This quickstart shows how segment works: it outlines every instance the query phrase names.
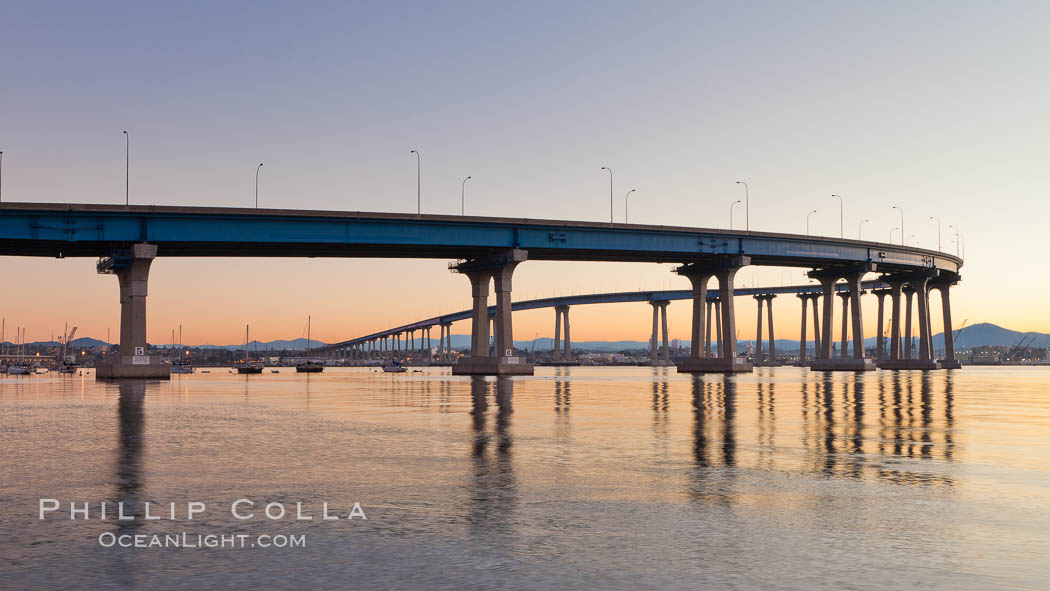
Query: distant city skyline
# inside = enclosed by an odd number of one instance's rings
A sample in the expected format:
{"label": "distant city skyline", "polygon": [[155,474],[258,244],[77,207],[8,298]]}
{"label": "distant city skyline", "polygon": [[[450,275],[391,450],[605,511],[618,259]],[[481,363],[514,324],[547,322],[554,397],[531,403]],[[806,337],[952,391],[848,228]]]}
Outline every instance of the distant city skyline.
{"label": "distant city skyline", "polygon": [[[130,135],[128,194],[131,204],[254,206],[257,171],[259,207],[416,212],[418,149],[420,209],[428,213],[479,215],[609,221],[609,179],[602,167],[613,169],[613,216],[622,223],[629,190],[631,222],[725,228],[747,181],[751,230],[805,234],[809,211],[813,234],[839,236],[841,194],[844,234],[875,241],[901,241],[899,206],[905,211],[903,238],[933,249],[956,252],[949,226],[961,229],[967,254],[962,283],[952,293],[954,322],[990,322],[1017,330],[1050,332],[1044,301],[1050,280],[1040,272],[1047,201],[1050,74],[1034,56],[1050,54],[1044,28],[1050,4],[928,3],[919,5],[761,4],[582,4],[532,3],[520,6],[312,4],[308,10],[281,4],[102,6],[74,4],[9,6],[0,25],[0,46],[8,56],[0,108],[3,201],[124,203],[125,135]],[[180,323],[188,344],[235,342],[247,322],[260,340],[301,337],[311,313],[314,337],[330,343],[469,306],[469,284],[437,260],[311,259],[167,259],[162,254],[151,271],[148,339],[162,344]],[[93,260],[4,258],[7,286],[1,310],[11,336],[15,325],[27,326],[27,340],[44,340],[67,322],[97,339],[120,326],[116,279],[95,274]],[[576,293],[687,288],[666,264],[527,262],[515,274],[515,300]],[[652,325],[649,305],[628,304],[573,308],[573,340],[645,340]],[[806,283],[802,269],[743,269],[736,278],[740,285]],[[515,313],[515,339],[552,335],[552,310]],[[777,338],[799,338],[799,302],[785,296],[775,300]],[[681,302],[668,308],[672,337],[688,338],[689,306]],[[741,340],[754,338],[754,301],[740,297],[737,318]],[[874,298],[866,298],[865,333],[875,335]],[[744,207],[735,207],[735,227],[746,224]],[[941,331],[939,305],[934,301],[933,330]]]}

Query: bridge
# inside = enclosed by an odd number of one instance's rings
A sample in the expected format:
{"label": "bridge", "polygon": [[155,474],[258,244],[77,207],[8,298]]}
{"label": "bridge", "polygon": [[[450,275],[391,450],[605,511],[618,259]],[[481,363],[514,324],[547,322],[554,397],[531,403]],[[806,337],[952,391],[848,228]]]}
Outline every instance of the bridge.
{"label": "bridge", "polygon": [[[271,209],[82,204],[4,203],[0,205],[0,256],[98,257],[97,272],[117,275],[120,287],[121,320],[119,360],[98,370],[99,377],[164,377],[167,366],[146,354],[146,301],[149,269],[156,257],[366,257],[454,259],[449,268],[469,278],[473,300],[470,354],[453,366],[453,373],[497,375],[531,374],[533,368],[514,354],[511,298],[513,269],[528,260],[680,263],[675,272],[691,280],[693,308],[691,356],[677,365],[680,372],[750,372],[751,364],[738,355],[735,337],[734,276],[741,267],[755,265],[808,268],[821,287],[813,301],[822,300],[819,346],[811,367],[830,370],[873,370],[873,360],[865,358],[860,301],[863,275],[877,271],[891,298],[891,358],[882,363],[884,367],[907,368],[955,367],[954,348],[946,342],[946,360],[933,360],[928,305],[931,290],[940,290],[946,326],[950,327],[949,288],[959,281],[963,259],[946,253],[900,245],[788,234],[649,225],[461,216]],[[844,281],[843,318],[849,315],[854,347],[852,358],[832,358],[833,295]],[[920,345],[917,359],[902,357],[900,344],[901,296],[916,293]],[[714,356],[699,346],[709,322],[704,315],[711,278],[718,279],[718,322],[724,327]],[[489,355],[489,285],[494,286],[495,353]]]}
{"label": "bridge", "polygon": [[[643,302],[653,306],[653,331],[650,340],[650,357],[653,365],[669,365],[669,338],[665,327],[659,358],[657,352],[660,341],[659,327],[666,324],[666,307],[671,301],[693,299],[691,290],[671,290],[643,291],[572,295],[513,302],[512,311],[555,308],[554,343],[553,353],[555,361],[569,361],[571,357],[569,311],[571,306]],[[451,326],[453,322],[470,319],[473,311],[469,309],[429,318],[316,348],[317,353],[337,353],[354,358],[373,358],[416,352],[431,360],[432,344],[430,328],[440,327],[437,361],[444,362],[452,359]],[[795,295],[803,302],[801,361],[805,362],[806,306],[822,293],[821,286],[809,285],[743,288],[734,290],[734,297],[753,296],[759,303],[757,357],[763,356],[761,339],[763,320],[760,306],[765,302],[769,315],[769,358],[758,362],[763,365],[777,365],[771,301],[778,295]],[[712,330],[716,333],[715,347],[722,339],[719,310],[720,300],[717,292],[708,292],[707,297],[707,312],[704,351],[709,356],[712,350]],[[861,289],[883,296],[888,293],[888,284],[875,280],[861,282]],[[846,284],[836,284],[836,295],[845,296],[849,293]],[[879,297],[879,325],[882,326],[884,297]],[[495,320],[496,306],[489,306],[488,313],[490,320]],[[877,349],[881,355],[885,348],[880,334]],[[819,333],[820,326],[814,315],[814,334]],[[415,332],[421,333],[417,351]],[[905,334],[905,343],[912,342],[911,334]],[[842,352],[847,350],[847,342],[843,339]],[[814,347],[819,347],[819,338],[814,338]],[[564,341],[561,335],[564,319]]]}

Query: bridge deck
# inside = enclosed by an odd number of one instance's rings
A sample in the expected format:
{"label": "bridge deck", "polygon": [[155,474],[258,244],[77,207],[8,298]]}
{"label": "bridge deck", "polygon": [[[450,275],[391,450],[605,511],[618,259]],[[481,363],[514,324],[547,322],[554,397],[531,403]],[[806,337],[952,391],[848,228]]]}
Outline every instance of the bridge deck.
{"label": "bridge deck", "polygon": [[684,227],[549,220],[411,214],[230,208],[79,204],[4,203],[0,206],[0,255],[96,257],[106,255],[116,245],[145,241],[159,246],[158,256],[229,257],[391,257],[456,259],[482,255],[495,249],[519,248],[528,250],[531,260],[674,262],[686,262],[714,255],[747,254],[755,265],[814,267],[872,261],[882,270],[938,269],[957,274],[963,263],[958,256],[914,247],[822,237]]}

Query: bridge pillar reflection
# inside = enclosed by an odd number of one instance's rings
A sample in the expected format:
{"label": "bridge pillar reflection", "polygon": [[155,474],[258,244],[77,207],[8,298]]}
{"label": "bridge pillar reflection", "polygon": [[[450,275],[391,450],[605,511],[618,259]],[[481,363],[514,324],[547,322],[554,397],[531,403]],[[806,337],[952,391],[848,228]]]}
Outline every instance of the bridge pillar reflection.
{"label": "bridge pillar reflection", "polygon": [[[675,272],[688,278],[692,285],[692,316],[690,356],[677,364],[677,371],[691,373],[720,373],[751,372],[753,366],[744,359],[738,357],[735,324],[734,295],[733,283],[737,270],[750,263],[750,256],[728,256],[690,263],[677,267]],[[716,305],[717,317],[718,357],[708,357],[708,348],[699,346],[701,336],[708,332],[705,328],[704,306],[707,299],[707,285],[712,277],[718,277],[719,293]]]}
{"label": "bridge pillar reflection", "polygon": [[146,333],[146,303],[149,271],[158,247],[152,244],[139,243],[115,250],[98,262],[96,271],[101,274],[113,274],[117,276],[120,288],[121,317],[119,351],[119,359],[97,366],[96,378],[109,379],[132,378],[170,378],[170,366],[164,363],[156,356],[149,355]]}
{"label": "bridge pillar reflection", "polygon": [[[514,269],[527,258],[527,252],[519,248],[493,253],[486,257],[463,261],[449,266],[453,271],[464,274],[470,279],[473,299],[471,347],[470,356],[460,359],[453,367],[453,375],[532,375],[533,367],[514,354],[512,319],[512,277]],[[488,348],[489,335],[488,298],[490,280],[494,282],[496,299],[494,354],[490,356]]]}

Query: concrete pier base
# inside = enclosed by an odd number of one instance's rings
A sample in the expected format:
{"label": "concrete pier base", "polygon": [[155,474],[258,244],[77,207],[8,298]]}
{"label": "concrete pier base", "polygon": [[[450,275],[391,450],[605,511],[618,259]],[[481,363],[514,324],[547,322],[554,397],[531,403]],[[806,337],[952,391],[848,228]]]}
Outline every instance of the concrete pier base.
{"label": "concrete pier base", "polygon": [[752,363],[753,367],[780,367],[785,365],[785,363],[781,361],[760,360],[758,361],[753,361]]}
{"label": "concrete pier base", "polygon": [[875,362],[869,358],[833,358],[829,359],[820,359],[812,360],[810,364],[810,369],[816,371],[872,371],[877,369]]}
{"label": "concrete pier base", "polygon": [[900,359],[896,360],[888,360],[878,363],[879,369],[900,370],[934,370],[943,368],[938,361],[931,360],[909,359]]}
{"label": "concrete pier base", "polygon": [[677,365],[677,371],[683,373],[747,373],[753,371],[753,365],[744,358],[739,357],[735,358],[704,358],[691,358],[680,361]]}
{"label": "concrete pier base", "polygon": [[956,360],[939,360],[938,363],[941,369],[961,369],[962,365],[960,361]]}
{"label": "concrete pier base", "polygon": [[522,358],[515,356],[503,356],[501,357],[463,357],[456,364],[452,365],[452,375],[534,375],[534,365],[523,362]]}
{"label": "concrete pier base", "polygon": [[138,364],[117,362],[97,365],[95,375],[96,379],[170,379],[170,365],[165,363],[152,363]]}

